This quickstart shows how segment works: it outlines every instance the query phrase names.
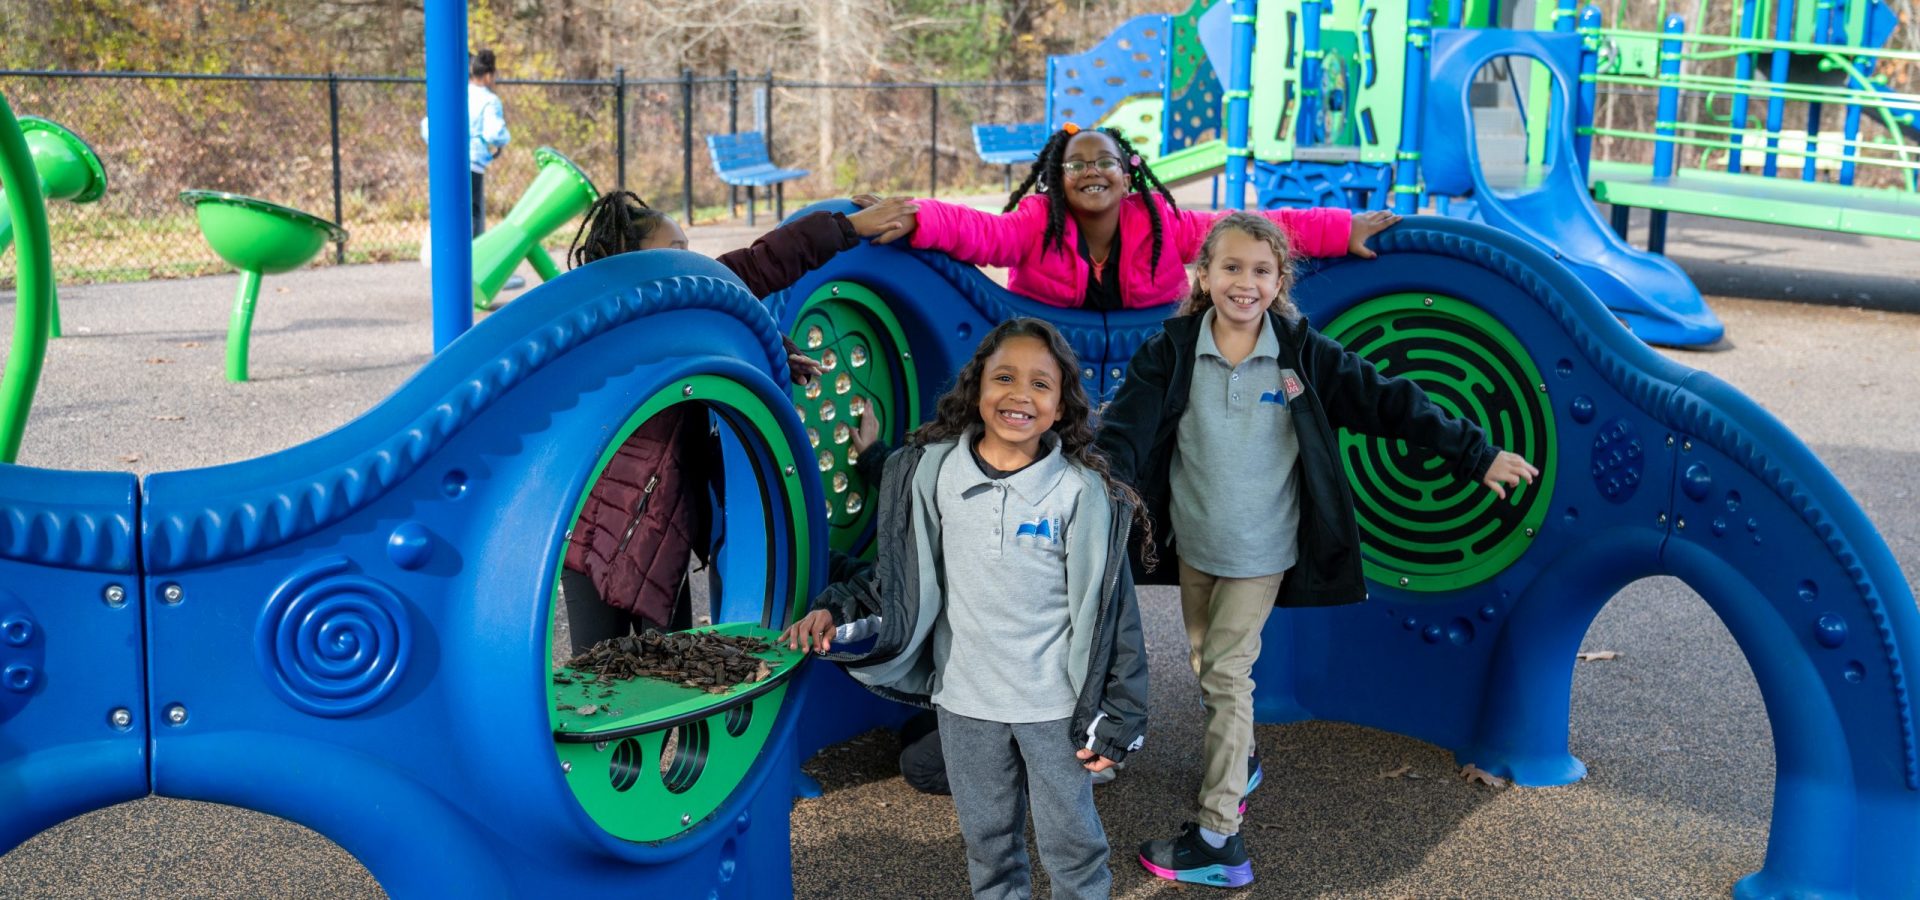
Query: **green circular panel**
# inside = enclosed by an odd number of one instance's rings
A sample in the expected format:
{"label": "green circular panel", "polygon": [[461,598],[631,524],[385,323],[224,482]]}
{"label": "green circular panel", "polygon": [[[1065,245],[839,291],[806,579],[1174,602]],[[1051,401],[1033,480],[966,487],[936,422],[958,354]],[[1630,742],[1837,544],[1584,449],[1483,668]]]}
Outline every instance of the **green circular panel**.
{"label": "green circular panel", "polygon": [[[576,687],[547,682],[549,716],[557,734],[555,749],[575,798],[600,827],[622,839],[639,842],[665,842],[699,826],[723,804],[751,772],[778,717],[787,687],[782,676],[800,661],[801,653],[774,652],[775,677],[758,684],[775,685],[754,697],[752,684],[714,695],[646,679],[615,683],[604,703],[621,708],[618,717],[588,716],[593,728],[613,733],[607,740],[594,740],[577,715],[559,709],[589,696]],[[770,453],[773,472],[792,472],[765,493],[774,506],[765,516],[785,517],[796,540],[804,538],[806,517],[800,479],[804,475],[773,412],[745,386],[716,375],[677,378],[645,401],[615,433],[586,483],[595,483],[618,448],[649,418],[677,402],[700,402],[727,410],[749,433],[740,435],[752,454]],[[808,554],[795,547],[788,611],[802,609],[807,600]],[[755,622],[717,623],[712,630],[769,639],[778,633]],[[559,570],[549,610],[547,660],[552,659]],[[577,520],[590,492],[583,490],[572,516]],[[732,585],[728,590],[754,590],[753,585]]]}
{"label": "green circular panel", "polygon": [[1374,364],[1383,376],[1408,378],[1421,386],[1435,403],[1453,414],[1479,423],[1493,445],[1515,452],[1542,470],[1541,479],[1501,500],[1481,484],[1454,477],[1446,460],[1408,444],[1340,430],[1337,444],[1355,495],[1366,576],[1377,582],[1421,592],[1455,591],[1490,579],[1523,554],[1545,518],[1557,467],[1553,421],[1539,372],[1525,349],[1510,331],[1474,306],[1451,297],[1415,293],[1390,295],[1361,303],[1334,320],[1323,332]]}
{"label": "green circular panel", "polygon": [[830,547],[846,552],[860,551],[870,530],[873,516],[872,488],[858,476],[850,439],[863,409],[878,417],[880,438],[896,447],[920,420],[916,370],[901,328],[883,300],[865,287],[851,282],[832,282],[816,290],[804,303],[789,337],[825,370],[813,384],[794,387],[791,394],[815,456],[813,467],[823,482],[830,528]]}

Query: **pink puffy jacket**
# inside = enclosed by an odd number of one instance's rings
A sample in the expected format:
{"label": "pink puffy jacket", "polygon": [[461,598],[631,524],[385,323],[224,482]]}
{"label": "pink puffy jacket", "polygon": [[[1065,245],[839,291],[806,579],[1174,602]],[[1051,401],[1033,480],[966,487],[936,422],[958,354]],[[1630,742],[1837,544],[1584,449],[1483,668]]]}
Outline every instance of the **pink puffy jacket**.
{"label": "pink puffy jacket", "polygon": [[[1010,268],[1009,289],[1053,306],[1077,307],[1083,304],[1090,267],[1074,248],[1078,246],[1077,224],[1070,214],[1065,220],[1064,251],[1044,246],[1050,197],[1030,194],[1011,212],[995,214],[934,200],[918,199],[917,226],[911,237],[912,247],[940,251],[968,264]],[[1126,245],[1121,248],[1118,274],[1123,304],[1128,309],[1172,303],[1186,296],[1190,288],[1187,266],[1197,257],[1203,240],[1215,222],[1228,213],[1176,210],[1158,195],[1129,194],[1122,199],[1119,228]],[[1345,256],[1351,229],[1351,213],[1343,208],[1277,209],[1263,213],[1287,231],[1298,254],[1317,257]],[[1146,205],[1149,201],[1158,204],[1164,237],[1159,265],[1151,263],[1152,227]]]}

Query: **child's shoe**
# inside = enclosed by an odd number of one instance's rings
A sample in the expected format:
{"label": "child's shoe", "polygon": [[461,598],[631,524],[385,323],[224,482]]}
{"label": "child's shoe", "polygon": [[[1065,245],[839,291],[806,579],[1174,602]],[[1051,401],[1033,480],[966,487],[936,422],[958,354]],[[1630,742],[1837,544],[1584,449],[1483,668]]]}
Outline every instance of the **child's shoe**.
{"label": "child's shoe", "polygon": [[1195,822],[1187,822],[1182,825],[1180,834],[1176,838],[1150,841],[1140,846],[1139,861],[1154,876],[1174,881],[1232,888],[1242,887],[1252,883],[1253,875],[1240,834],[1228,836],[1223,847],[1216,849],[1208,845]]}

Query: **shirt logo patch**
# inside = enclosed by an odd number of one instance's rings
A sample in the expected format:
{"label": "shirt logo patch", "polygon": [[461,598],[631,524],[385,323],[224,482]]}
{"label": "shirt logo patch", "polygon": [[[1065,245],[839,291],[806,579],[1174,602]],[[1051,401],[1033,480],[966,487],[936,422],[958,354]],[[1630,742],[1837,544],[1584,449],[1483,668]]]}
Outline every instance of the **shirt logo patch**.
{"label": "shirt logo patch", "polygon": [[1295,371],[1290,369],[1281,369],[1282,390],[1288,403],[1304,394],[1304,384]]}
{"label": "shirt logo patch", "polygon": [[1057,519],[1050,517],[1040,517],[1033,521],[1021,523],[1016,530],[1016,539],[1031,539],[1030,542],[1036,544],[1043,542],[1050,545],[1056,545],[1060,543],[1062,529]]}
{"label": "shirt logo patch", "polygon": [[1287,400],[1277,391],[1268,391],[1261,394],[1259,398],[1259,403],[1267,403],[1285,406]]}

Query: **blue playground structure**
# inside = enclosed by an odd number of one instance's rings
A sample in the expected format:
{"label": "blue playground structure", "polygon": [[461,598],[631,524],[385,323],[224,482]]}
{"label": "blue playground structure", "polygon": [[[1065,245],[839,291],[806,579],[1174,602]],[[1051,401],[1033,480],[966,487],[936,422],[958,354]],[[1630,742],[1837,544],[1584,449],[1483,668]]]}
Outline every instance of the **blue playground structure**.
{"label": "blue playground structure", "polygon": [[[786,625],[822,585],[829,542],[856,548],[873,523],[839,431],[863,399],[895,440],[918,421],[984,332],[1009,315],[1039,314],[1059,323],[1082,358],[1089,391],[1109,398],[1165,309],[1102,314],[1040,306],[943,257],[894,245],[856,247],[763,306],[715,261],[672,250],[609,257],[540,285],[472,329],[465,159],[445,141],[433,149],[437,356],[391,397],[338,431],[268,456],[213,468],[135,476],[0,466],[0,848],[88,810],[151,794],[259,809],[314,829],[358,857],[393,897],[600,895],[773,899],[791,895],[789,814],[806,754],[904,712],[857,691],[837,668],[773,649],[766,680],[713,694],[628,683],[594,695],[553,665],[554,597],[567,531],[610,454],[650,415],[696,403],[720,434],[724,496],[710,580],[717,631],[763,637]],[[1543,480],[1501,502],[1405,446],[1343,434],[1339,449],[1361,513],[1371,600],[1351,607],[1285,611],[1271,618],[1257,675],[1259,720],[1337,719],[1411,735],[1524,785],[1567,784],[1585,773],[1566,743],[1573,664],[1581,636],[1615,591],[1638,578],[1669,574],[1697,590],[1739,643],[1763,693],[1778,754],[1772,825],[1765,865],[1734,886],[1736,898],[1904,898],[1920,893],[1920,747],[1904,665],[1920,651],[1913,590],[1858,504],[1799,439],[1731,387],[1650,351],[1557,254],[1479,222],[1416,216],[1375,238],[1390,263],[1331,262],[1302,275],[1295,298],[1321,328],[1390,374],[1408,377],[1543,470]],[[464,109],[462,6],[428,5],[430,118],[450,130]],[[783,332],[822,362],[827,374],[811,388],[788,388]],[[1469,62],[1480,50],[1465,37],[1435,55]],[[17,241],[45,243],[44,231],[22,227]],[[1565,52],[1543,36],[1539,57]]]}

